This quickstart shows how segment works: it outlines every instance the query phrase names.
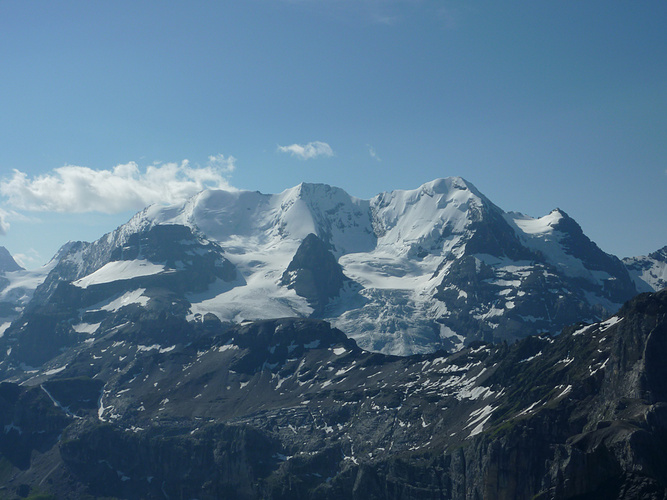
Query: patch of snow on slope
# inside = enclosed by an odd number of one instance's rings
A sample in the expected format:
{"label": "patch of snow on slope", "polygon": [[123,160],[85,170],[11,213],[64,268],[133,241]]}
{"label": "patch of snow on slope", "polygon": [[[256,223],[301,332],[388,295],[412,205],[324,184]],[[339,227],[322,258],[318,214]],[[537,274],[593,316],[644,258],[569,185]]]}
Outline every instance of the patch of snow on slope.
{"label": "patch of snow on slope", "polygon": [[537,219],[527,216],[519,214],[512,214],[514,223],[526,234],[535,235],[542,235],[547,234],[551,235],[554,231],[553,226],[557,225],[563,217],[559,211],[555,210],[549,214]]}
{"label": "patch of snow on slope", "polygon": [[2,337],[11,324],[11,322],[7,322],[0,324],[0,337]]}
{"label": "patch of snow on slope", "polygon": [[63,365],[63,366],[45,371],[43,374],[48,376],[56,374],[61,372],[67,368],[67,365]]}
{"label": "patch of snow on slope", "polygon": [[130,261],[113,261],[106,264],[96,271],[72,283],[74,285],[84,289],[92,285],[107,283],[116,281],[157,274],[165,271],[165,266],[157,264],[144,260],[132,260]]}
{"label": "patch of snow on slope", "polygon": [[600,332],[604,332],[612,326],[620,322],[623,318],[618,316],[614,316],[604,321],[599,324],[600,328]]}
{"label": "patch of snow on slope", "polygon": [[86,323],[79,323],[81,324],[73,325],[72,327],[75,332],[80,333],[85,333],[92,334],[96,332],[99,327],[101,323],[92,324]]}
{"label": "patch of snow on slope", "polygon": [[469,438],[481,433],[483,430],[484,424],[486,423],[493,413],[494,408],[490,405],[486,405],[486,406],[472,412],[470,416],[470,422],[463,428],[467,428],[473,425],[477,424],[472,430],[468,437]]}
{"label": "patch of snow on slope", "polygon": [[145,289],[144,288],[131,291],[126,293],[116,299],[101,307],[100,309],[103,310],[114,312],[125,306],[132,304],[139,304],[144,307],[149,301],[149,297],[144,296]]}
{"label": "patch of snow on slope", "polygon": [[[145,288],[141,288],[127,292],[113,299],[101,302],[86,309],[86,312],[104,311],[115,312],[125,306],[132,304],[138,304],[145,307],[149,302],[150,298],[143,295]],[[92,328],[93,324],[88,327]]]}

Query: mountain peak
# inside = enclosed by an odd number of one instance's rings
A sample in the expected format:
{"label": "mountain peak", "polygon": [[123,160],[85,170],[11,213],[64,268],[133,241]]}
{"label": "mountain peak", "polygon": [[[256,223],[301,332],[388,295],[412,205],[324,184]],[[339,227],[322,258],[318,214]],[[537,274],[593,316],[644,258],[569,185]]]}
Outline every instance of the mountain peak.
{"label": "mountain peak", "polygon": [[14,259],[9,252],[5,247],[0,246],[0,272],[11,272],[21,270],[23,269]]}
{"label": "mountain peak", "polygon": [[649,254],[648,257],[655,260],[663,262],[667,262],[667,246],[664,246],[664,247],[656,251]]}
{"label": "mountain peak", "polygon": [[443,193],[451,191],[453,189],[457,189],[464,190],[469,189],[469,183],[461,177],[447,177],[445,178],[438,178],[425,183],[421,186],[422,190],[430,190],[436,193]]}
{"label": "mountain peak", "polygon": [[315,183],[303,182],[294,187],[287,189],[282,193],[286,199],[293,198],[302,199],[307,202],[319,205],[322,201],[329,200],[335,203],[341,203],[355,198],[348,194],[344,189],[327,184],[321,183]]}

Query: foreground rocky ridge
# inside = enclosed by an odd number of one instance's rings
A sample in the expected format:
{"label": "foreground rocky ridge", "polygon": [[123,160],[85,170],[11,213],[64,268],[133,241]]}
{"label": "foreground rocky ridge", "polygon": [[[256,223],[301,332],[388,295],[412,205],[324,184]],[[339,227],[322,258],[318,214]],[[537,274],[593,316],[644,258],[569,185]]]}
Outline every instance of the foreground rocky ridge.
{"label": "foreground rocky ridge", "polygon": [[556,337],[532,337],[511,345],[475,344],[453,355],[442,353],[397,357],[363,351],[341,332],[320,321],[304,319],[267,320],[239,326],[227,325],[210,315],[189,323],[175,314],[149,314],[141,307],[126,306],[125,322],[62,353],[34,373],[13,372],[13,381],[1,384],[0,481],[8,498],[36,492],[62,497],[171,498],[594,498],[667,498],[667,372],[663,361],[667,353],[667,292],[640,295],[604,322],[571,327]]}

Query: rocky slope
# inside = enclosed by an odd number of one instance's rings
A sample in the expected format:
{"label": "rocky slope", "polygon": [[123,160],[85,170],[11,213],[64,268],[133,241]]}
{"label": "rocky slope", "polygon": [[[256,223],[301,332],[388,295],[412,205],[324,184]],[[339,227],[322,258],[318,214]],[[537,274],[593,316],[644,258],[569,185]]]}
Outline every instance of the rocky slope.
{"label": "rocky slope", "polygon": [[191,323],[175,314],[151,315],[134,303],[121,308],[125,321],[59,354],[40,370],[14,373],[14,380],[0,384],[0,440],[2,492],[8,499],[33,494],[86,498],[380,498],[499,498],[667,498],[667,375],[663,361],[667,353],[667,292],[640,295],[606,321],[572,326],[556,337],[531,337],[511,345],[474,344],[455,354],[438,353],[398,357],[363,351],[341,332],[320,321],[305,319],[266,320],[242,325],[224,325],[212,314]]}

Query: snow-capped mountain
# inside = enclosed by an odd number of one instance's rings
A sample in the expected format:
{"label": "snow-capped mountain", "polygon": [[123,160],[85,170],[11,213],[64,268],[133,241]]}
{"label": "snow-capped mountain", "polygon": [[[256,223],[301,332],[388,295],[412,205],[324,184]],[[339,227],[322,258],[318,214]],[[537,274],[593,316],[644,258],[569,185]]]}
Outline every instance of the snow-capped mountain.
{"label": "snow-capped mountain", "polygon": [[232,321],[312,314],[313,309],[306,298],[286,290],[282,277],[307,234],[315,234],[337,259],[347,280],[341,284],[339,295],[318,313],[355,339],[364,348],[398,354],[456,348],[473,339],[511,339],[545,331],[555,331],[574,321],[600,319],[637,292],[620,260],[603,252],[583,234],[578,225],[559,209],[540,219],[504,212],[461,177],[433,181],[414,190],[383,193],[370,200],[355,199],[340,189],[324,185],[302,184],[275,196],[249,192],[206,191],[180,207],[150,208],[129,224],[185,224],[219,243],[248,284],[204,298],[189,296],[193,313],[215,313],[220,319]]}
{"label": "snow-capped mountain", "polygon": [[646,256],[628,258],[622,259],[628,270],[638,290],[642,292],[659,291],[667,286],[667,246],[666,246]]}
{"label": "snow-capped mountain", "polygon": [[[171,297],[189,322],[213,313],[223,322],[240,323],[244,321],[285,317],[316,317],[328,320],[365,349],[400,355],[459,349],[473,340],[511,340],[542,332],[558,333],[567,323],[600,320],[638,292],[621,260],[601,251],[566,213],[558,209],[539,219],[501,210],[463,178],[449,178],[432,181],[414,190],[385,192],[369,200],[356,199],[338,188],[319,184],[302,184],[275,195],[244,191],[205,190],[180,206],[150,206],[121,227],[93,243],[71,243],[61,249],[59,261],[35,294],[31,310],[57,306],[59,319],[51,318],[50,322],[62,322],[65,308],[73,314],[59,336],[50,336],[48,342],[36,341],[42,351],[50,344],[49,352],[75,341],[77,334],[100,322],[86,319],[89,310],[118,311],[131,303],[154,309],[160,303],[150,297]],[[43,324],[27,319],[9,330],[11,340],[23,337],[27,331],[44,332]],[[43,357],[22,360],[30,365]]]}

